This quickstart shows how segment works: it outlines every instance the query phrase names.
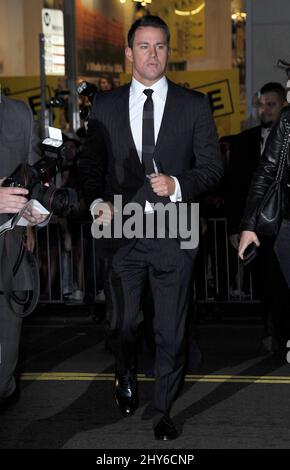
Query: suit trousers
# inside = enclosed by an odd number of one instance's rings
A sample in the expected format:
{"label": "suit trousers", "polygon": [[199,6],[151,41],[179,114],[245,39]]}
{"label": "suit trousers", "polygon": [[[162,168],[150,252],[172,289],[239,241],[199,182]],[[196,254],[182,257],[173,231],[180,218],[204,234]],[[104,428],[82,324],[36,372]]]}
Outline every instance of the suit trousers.
{"label": "suit trousers", "polygon": [[148,278],[151,288],[153,297],[155,314],[153,321],[153,328],[156,346],[155,367],[155,382],[154,405],[157,412],[163,414],[168,412],[182,382],[185,354],[185,326],[188,310],[190,284],[196,251],[182,250],[176,239],[149,239],[143,238],[119,249],[113,257],[110,273],[111,307],[111,327],[115,332],[114,352],[116,357],[116,372],[122,374],[129,369],[134,370],[135,366],[135,349],[138,327],[143,319],[143,315],[141,311],[141,298],[144,285]]}
{"label": "suit trousers", "polygon": [[0,294],[0,326],[1,324],[0,333],[0,397],[4,397],[8,396],[14,392],[16,386],[15,382],[14,373],[17,364],[20,336],[22,323],[22,319],[14,314],[9,307],[4,296]]}

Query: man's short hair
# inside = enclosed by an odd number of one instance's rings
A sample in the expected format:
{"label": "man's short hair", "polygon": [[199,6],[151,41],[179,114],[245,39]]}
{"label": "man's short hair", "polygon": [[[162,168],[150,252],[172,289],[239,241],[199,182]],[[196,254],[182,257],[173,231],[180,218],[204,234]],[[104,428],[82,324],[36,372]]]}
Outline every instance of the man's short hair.
{"label": "man's short hair", "polygon": [[169,47],[170,37],[170,33],[169,29],[167,25],[160,17],[151,15],[145,15],[140,18],[133,23],[128,33],[128,46],[132,49],[136,30],[141,27],[153,27],[161,29],[165,32],[167,44]]}
{"label": "man's short hair", "polygon": [[260,90],[260,95],[271,92],[274,92],[278,94],[282,102],[286,101],[286,91],[284,87],[278,82],[268,82],[270,83],[266,83]]}

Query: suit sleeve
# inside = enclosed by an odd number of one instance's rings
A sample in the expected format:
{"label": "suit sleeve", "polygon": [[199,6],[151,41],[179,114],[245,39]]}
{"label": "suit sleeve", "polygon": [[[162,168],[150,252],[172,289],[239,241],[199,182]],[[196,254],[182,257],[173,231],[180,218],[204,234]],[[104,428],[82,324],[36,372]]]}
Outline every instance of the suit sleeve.
{"label": "suit sleeve", "polygon": [[79,173],[81,186],[85,201],[88,207],[95,199],[103,197],[105,182],[105,178],[107,163],[107,156],[106,145],[103,133],[103,127],[97,116],[93,114],[91,119],[89,120],[88,127],[87,138],[82,151],[79,163]]}
{"label": "suit sleeve", "polygon": [[28,154],[24,155],[24,159],[27,158],[29,164],[32,165],[38,161],[41,157],[41,151],[40,142],[41,144],[40,135],[40,131],[37,127],[37,125],[34,121],[31,109],[24,103],[20,102],[19,104],[22,108],[23,112],[23,119],[28,123],[27,128],[27,133],[26,137],[28,144]]}
{"label": "suit sleeve", "polygon": [[226,190],[225,199],[225,207],[228,226],[228,234],[235,234],[239,233],[239,228],[243,213],[246,204],[247,192],[245,189],[245,183],[246,177],[249,171],[247,163],[241,150],[243,147],[243,143],[241,135],[239,134],[231,141],[230,148],[230,152]]}
{"label": "suit sleeve", "polygon": [[196,200],[202,194],[215,188],[220,182],[223,176],[223,166],[217,136],[215,125],[208,99],[205,95],[199,102],[198,117],[194,126],[193,143],[193,148],[194,152],[193,159],[194,163],[193,168],[181,174],[175,175],[180,183],[182,197],[182,201]]}

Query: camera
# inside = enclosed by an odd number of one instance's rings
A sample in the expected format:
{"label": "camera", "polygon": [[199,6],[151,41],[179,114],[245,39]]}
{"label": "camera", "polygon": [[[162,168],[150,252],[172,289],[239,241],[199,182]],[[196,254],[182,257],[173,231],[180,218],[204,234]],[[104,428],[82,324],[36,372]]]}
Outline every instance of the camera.
{"label": "camera", "polygon": [[60,170],[63,157],[64,148],[62,140],[61,130],[49,127],[49,136],[41,143],[42,153],[42,158],[33,165],[27,163],[19,164],[12,174],[3,181],[2,186],[7,187],[22,187],[28,189],[30,199],[35,199],[46,208],[49,212],[53,212],[56,216],[65,216],[74,209],[78,210],[78,196],[75,190],[68,188],[58,188],[50,182]]}
{"label": "camera", "polygon": [[49,103],[50,107],[57,108],[64,108],[66,103],[65,97],[69,97],[68,96],[70,93],[70,91],[68,90],[55,89],[55,94],[54,96],[50,98],[50,102]]}
{"label": "camera", "polygon": [[85,96],[89,99],[90,105],[82,105],[79,112],[80,114],[80,118],[85,121],[88,121],[92,105],[95,97],[98,93],[98,89],[96,85],[85,81],[81,81],[77,87],[77,93],[81,96]]}

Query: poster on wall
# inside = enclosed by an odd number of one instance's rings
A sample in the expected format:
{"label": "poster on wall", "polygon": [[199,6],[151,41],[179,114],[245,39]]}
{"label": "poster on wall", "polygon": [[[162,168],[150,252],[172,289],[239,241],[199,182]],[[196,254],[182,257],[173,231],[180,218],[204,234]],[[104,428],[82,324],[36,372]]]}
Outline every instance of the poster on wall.
{"label": "poster on wall", "polygon": [[117,0],[76,0],[76,36],[78,75],[86,77],[95,76],[99,76],[103,73],[108,74],[118,74],[124,71],[124,53],[125,35],[123,23],[123,11],[122,4]]}
{"label": "poster on wall", "polygon": [[171,56],[170,60],[176,62],[187,61],[197,56],[201,56],[205,54],[205,0],[159,0],[156,2],[152,2],[151,10],[152,14],[160,16],[168,25],[171,33]]}

